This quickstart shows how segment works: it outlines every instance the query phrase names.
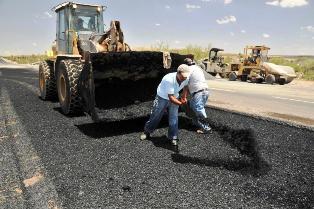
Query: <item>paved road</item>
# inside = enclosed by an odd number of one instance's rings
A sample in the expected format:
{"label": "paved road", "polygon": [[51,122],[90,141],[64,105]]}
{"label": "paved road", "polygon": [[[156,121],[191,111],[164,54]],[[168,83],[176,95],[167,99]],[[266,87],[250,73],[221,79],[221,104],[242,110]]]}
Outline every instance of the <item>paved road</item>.
{"label": "paved road", "polygon": [[[37,72],[26,69],[0,68],[0,164],[0,208],[83,208],[235,208],[313,208],[313,186],[314,132],[303,129],[223,111],[208,108],[209,122],[213,128],[213,133],[206,135],[198,135],[189,125],[189,120],[180,114],[180,140],[179,153],[170,146],[164,136],[167,130],[165,120],[150,141],[140,141],[139,136],[149,111],[150,103],[137,105],[131,109],[134,116],[126,120],[110,120],[111,114],[108,115],[108,121],[98,124],[92,123],[89,117],[84,115],[77,117],[68,117],[61,114],[58,103],[41,101],[38,97]],[[111,113],[123,117],[126,110],[122,108]]]}
{"label": "paved road", "polygon": [[283,86],[279,85],[255,84],[244,82],[231,82],[224,79],[217,79],[213,80],[209,80],[208,84],[212,90],[212,94],[209,100],[208,104],[212,106],[220,107],[247,113],[249,113],[292,121],[292,122],[314,127],[314,82],[303,82],[293,81],[295,82]]}

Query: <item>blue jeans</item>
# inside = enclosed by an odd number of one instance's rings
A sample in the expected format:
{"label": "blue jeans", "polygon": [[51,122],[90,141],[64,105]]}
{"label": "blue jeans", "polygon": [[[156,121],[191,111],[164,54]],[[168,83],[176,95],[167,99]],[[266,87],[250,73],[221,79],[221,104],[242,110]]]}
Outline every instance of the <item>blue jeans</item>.
{"label": "blue jeans", "polygon": [[166,110],[168,107],[168,121],[169,125],[168,132],[168,138],[171,139],[177,139],[178,137],[178,108],[179,106],[172,103],[168,100],[162,98],[157,95],[155,98],[151,112],[149,120],[146,123],[144,127],[144,132],[150,134],[156,129]]}
{"label": "blue jeans", "polygon": [[209,91],[207,90],[205,90],[194,94],[191,99],[190,102],[190,106],[191,108],[194,112],[196,116],[196,118],[192,118],[194,124],[204,131],[206,131],[210,130],[210,128],[208,124],[206,123],[204,119],[208,118],[207,117],[205,109],[205,106],[207,102],[209,95]]}

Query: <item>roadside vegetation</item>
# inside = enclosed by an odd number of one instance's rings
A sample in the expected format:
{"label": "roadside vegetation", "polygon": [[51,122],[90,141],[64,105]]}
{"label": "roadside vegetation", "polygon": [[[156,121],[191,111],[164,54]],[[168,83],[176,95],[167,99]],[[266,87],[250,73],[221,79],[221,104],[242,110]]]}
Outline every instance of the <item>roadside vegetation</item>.
{"label": "roadside vegetation", "polygon": [[6,59],[19,64],[31,64],[39,62],[44,60],[48,58],[46,55],[20,55],[14,56],[16,55],[13,55],[4,57]]}
{"label": "roadside vegetation", "polygon": [[[290,66],[294,68],[298,76],[298,78],[306,80],[310,80],[314,81],[314,56],[291,56],[287,57],[283,56],[273,56],[270,58],[270,62],[280,65],[285,65]],[[203,47],[196,45],[188,45],[184,48],[176,49],[170,48],[168,44],[164,42],[160,42],[154,45],[149,48],[137,48],[133,50],[140,51],[146,50],[149,51],[167,51],[175,53],[184,54],[193,54],[196,60],[200,60],[204,58],[208,57],[208,53],[211,47],[209,43],[207,47]],[[28,64],[37,63],[46,59],[47,59],[47,55],[26,55],[16,56],[12,55],[12,56],[3,57],[19,64]],[[225,61],[227,63],[234,61],[238,58],[238,54],[228,54],[224,53]]]}

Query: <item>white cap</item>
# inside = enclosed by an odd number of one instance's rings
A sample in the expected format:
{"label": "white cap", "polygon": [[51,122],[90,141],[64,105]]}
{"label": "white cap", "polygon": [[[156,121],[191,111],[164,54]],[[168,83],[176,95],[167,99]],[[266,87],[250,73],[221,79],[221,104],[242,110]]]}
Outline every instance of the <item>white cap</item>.
{"label": "white cap", "polygon": [[179,72],[182,76],[187,77],[189,77],[191,72],[190,71],[189,67],[187,66],[189,65],[183,64],[182,64],[178,67],[177,72]]}

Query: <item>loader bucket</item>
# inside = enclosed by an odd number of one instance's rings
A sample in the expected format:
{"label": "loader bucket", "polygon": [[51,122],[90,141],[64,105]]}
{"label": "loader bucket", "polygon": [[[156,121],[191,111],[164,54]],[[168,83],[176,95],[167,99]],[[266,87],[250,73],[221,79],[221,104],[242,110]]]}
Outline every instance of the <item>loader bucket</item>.
{"label": "loader bucket", "polygon": [[153,100],[156,95],[156,92],[158,85],[165,74],[176,71],[178,66],[183,63],[183,60],[188,57],[193,57],[190,55],[182,55],[174,53],[170,53],[171,59],[171,67],[168,65],[169,69],[164,69],[164,53],[162,52],[143,51],[139,52],[135,51],[130,51],[128,52],[93,53],[90,54],[90,74],[91,84],[89,87],[89,93],[82,94],[83,100],[89,110],[88,112],[94,112],[94,114],[102,110],[123,107],[130,105]]}

